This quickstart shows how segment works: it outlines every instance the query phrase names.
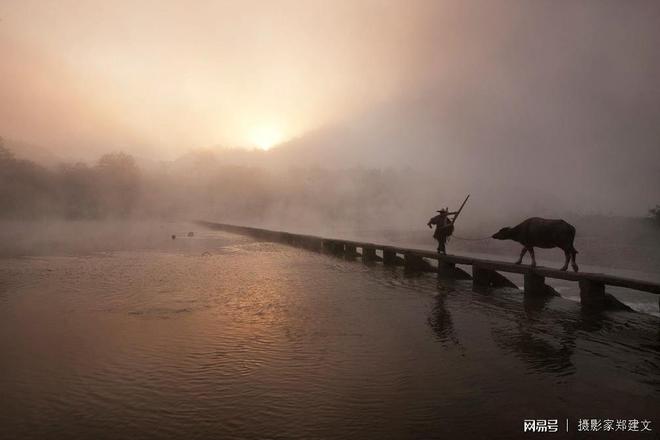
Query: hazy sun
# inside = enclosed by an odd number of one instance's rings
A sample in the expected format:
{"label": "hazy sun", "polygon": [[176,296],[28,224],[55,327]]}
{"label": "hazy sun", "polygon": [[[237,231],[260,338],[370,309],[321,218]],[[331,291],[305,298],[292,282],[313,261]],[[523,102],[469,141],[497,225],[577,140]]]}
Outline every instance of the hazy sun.
{"label": "hazy sun", "polygon": [[254,127],[251,131],[250,136],[250,141],[260,149],[267,150],[280,143],[283,141],[283,137],[282,132],[278,129],[274,127],[270,126],[262,126],[258,127]]}

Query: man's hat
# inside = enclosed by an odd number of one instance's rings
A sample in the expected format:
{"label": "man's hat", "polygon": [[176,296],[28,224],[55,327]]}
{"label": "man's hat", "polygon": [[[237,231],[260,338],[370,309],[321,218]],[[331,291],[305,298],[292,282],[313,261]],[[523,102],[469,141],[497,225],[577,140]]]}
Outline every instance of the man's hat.
{"label": "man's hat", "polygon": [[440,210],[438,210],[435,212],[442,213],[448,213],[448,207],[445,208]]}

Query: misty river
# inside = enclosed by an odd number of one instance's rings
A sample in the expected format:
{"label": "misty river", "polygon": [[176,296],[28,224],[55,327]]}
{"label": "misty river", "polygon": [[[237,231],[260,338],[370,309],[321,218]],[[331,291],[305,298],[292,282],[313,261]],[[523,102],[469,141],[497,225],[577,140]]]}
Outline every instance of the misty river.
{"label": "misty river", "polygon": [[399,438],[510,438],[521,435],[524,419],[560,419],[562,433],[567,419],[570,431],[564,437],[585,438],[576,431],[579,419],[651,420],[652,438],[660,431],[660,329],[656,301],[629,300],[650,313],[584,312],[578,302],[563,298],[528,300],[513,289],[482,294],[472,292],[470,281],[439,280],[432,274],[405,275],[403,269],[369,265],[182,223],[163,223],[119,231],[115,229],[93,233],[80,226],[77,240],[65,239],[71,231],[48,230],[55,238],[41,242],[41,251],[13,255],[8,251],[0,259],[0,438],[133,439],[178,438],[258,439]]}

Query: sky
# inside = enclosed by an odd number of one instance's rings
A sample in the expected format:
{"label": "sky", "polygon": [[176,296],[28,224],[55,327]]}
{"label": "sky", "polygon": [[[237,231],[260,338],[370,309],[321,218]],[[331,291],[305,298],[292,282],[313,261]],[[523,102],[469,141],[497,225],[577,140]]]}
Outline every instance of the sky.
{"label": "sky", "polygon": [[7,1],[0,5],[0,50],[3,54],[0,117],[4,136],[64,149],[96,149],[112,143],[168,155],[187,148],[212,145],[268,147],[337,120],[380,101],[390,99],[403,89],[424,15],[400,2],[366,1],[140,1]]}
{"label": "sky", "polygon": [[402,0],[142,1],[4,0],[0,5],[0,136],[41,146],[64,157],[94,158],[107,151],[124,150],[140,156],[173,159],[192,149],[212,146],[286,149],[288,164],[307,157],[309,163],[377,166],[406,166],[433,171],[477,186],[505,182],[574,197],[575,205],[593,201],[602,211],[640,211],[660,200],[660,5],[657,1],[565,0]]}

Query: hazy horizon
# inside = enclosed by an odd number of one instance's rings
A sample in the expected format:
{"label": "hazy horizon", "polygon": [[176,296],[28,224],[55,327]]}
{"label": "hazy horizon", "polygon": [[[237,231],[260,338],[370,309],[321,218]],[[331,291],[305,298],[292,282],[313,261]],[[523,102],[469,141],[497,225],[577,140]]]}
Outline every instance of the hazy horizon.
{"label": "hazy horizon", "polygon": [[[270,168],[300,167],[398,169],[427,179],[422,186],[443,188],[435,195],[457,199],[470,192],[490,202],[492,211],[517,201],[519,206],[538,204],[551,210],[638,216],[660,201],[660,84],[659,28],[660,5],[651,1],[521,2],[436,1],[392,2],[365,0],[357,2],[198,2],[193,7],[174,0],[156,3],[47,1],[6,1],[0,8],[0,47],[3,51],[0,90],[0,134],[20,157],[16,142],[40,146],[39,156],[57,162],[95,161],[105,153],[123,151],[137,158],[140,164],[173,161],[194,151],[211,150],[225,163]],[[419,185],[400,189],[409,193],[423,191]]]}

